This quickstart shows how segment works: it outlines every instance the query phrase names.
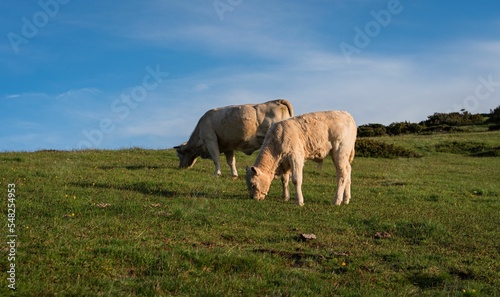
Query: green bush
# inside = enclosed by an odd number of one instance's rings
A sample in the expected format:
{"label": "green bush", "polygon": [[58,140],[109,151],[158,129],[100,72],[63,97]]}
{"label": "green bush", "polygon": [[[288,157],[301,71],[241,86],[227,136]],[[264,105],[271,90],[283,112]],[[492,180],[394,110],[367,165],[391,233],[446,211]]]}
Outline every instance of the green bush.
{"label": "green bush", "polygon": [[496,125],[497,127],[500,126],[500,112],[500,106],[499,106],[492,110],[490,110],[490,115],[488,122],[493,123],[499,124],[499,125]]}
{"label": "green bush", "polygon": [[386,135],[386,128],[384,125],[380,124],[375,124],[371,123],[371,124],[362,125],[358,127],[358,137],[369,137],[382,136]]}
{"label": "green bush", "polygon": [[493,125],[489,126],[489,129],[487,130],[492,131],[496,131],[500,130],[500,124],[495,124],[497,125]]}
{"label": "green bush", "polygon": [[463,128],[455,126],[450,126],[446,124],[442,124],[440,125],[430,126],[423,129],[423,134],[442,133],[465,132],[465,131]]}
{"label": "green bush", "polygon": [[396,158],[400,157],[407,158],[419,158],[423,156],[418,153],[408,149],[395,145],[369,139],[357,139],[356,144],[356,156],[360,157],[383,158]]}
{"label": "green bush", "polygon": [[387,133],[390,135],[398,135],[403,134],[418,133],[422,131],[425,127],[422,125],[405,121],[406,122],[395,122],[390,124],[387,128]]}
{"label": "green bush", "polygon": [[484,124],[485,118],[480,114],[472,114],[464,110],[463,109],[461,113],[457,112],[445,113],[435,113],[429,116],[427,120],[421,123],[427,126],[432,126],[447,125],[452,126],[471,125],[475,125]]}

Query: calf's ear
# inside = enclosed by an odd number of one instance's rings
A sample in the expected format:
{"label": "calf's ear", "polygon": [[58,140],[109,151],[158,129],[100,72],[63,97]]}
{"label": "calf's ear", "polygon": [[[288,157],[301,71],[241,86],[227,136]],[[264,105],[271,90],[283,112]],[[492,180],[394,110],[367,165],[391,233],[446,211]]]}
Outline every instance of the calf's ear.
{"label": "calf's ear", "polygon": [[255,176],[259,176],[261,173],[260,169],[254,166],[253,167],[252,165],[251,170]]}

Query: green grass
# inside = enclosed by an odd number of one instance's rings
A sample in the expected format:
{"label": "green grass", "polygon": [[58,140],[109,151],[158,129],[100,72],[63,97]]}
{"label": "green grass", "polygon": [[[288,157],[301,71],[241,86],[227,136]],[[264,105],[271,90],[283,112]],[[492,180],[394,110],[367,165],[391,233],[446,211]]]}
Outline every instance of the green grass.
{"label": "green grass", "polygon": [[[178,170],[176,153],[171,150],[140,150],[54,152],[50,151],[0,153],[0,189],[4,198],[2,206],[4,234],[7,234],[7,190],[10,183],[16,184],[16,293],[20,296],[70,295],[76,296],[344,296],[500,296],[500,157],[474,157],[462,152],[436,149],[440,145],[454,143],[483,143],[487,148],[500,146],[500,131],[492,132],[418,136],[378,137],[378,141],[400,146],[422,154],[423,158],[395,158],[391,159],[355,158],[353,165],[352,201],[350,205],[337,207],[331,204],[334,194],[334,171],[330,160],[326,160],[322,170],[318,170],[313,162],[306,163],[303,188],[305,207],[298,207],[291,201],[282,201],[279,180],[274,181],[268,197],[260,202],[249,199],[243,178],[245,166],[252,164],[256,156],[236,155],[240,179],[230,179],[228,167],[224,164],[222,178],[213,178],[213,162],[200,159],[192,170]],[[8,249],[5,244],[0,259],[0,268],[4,273],[0,280],[0,296],[12,293],[7,287]],[[314,233],[318,239],[305,242],[299,238],[301,233]],[[375,236],[383,231],[389,236]]]}

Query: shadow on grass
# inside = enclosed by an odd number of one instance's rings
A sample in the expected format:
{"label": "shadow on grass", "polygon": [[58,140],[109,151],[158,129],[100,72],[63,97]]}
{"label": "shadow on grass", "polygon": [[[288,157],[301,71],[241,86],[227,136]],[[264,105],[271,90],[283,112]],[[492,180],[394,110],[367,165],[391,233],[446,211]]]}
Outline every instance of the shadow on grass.
{"label": "shadow on grass", "polygon": [[419,272],[415,273],[407,279],[414,284],[422,289],[428,289],[437,287],[441,286],[446,281],[450,279],[450,275],[448,273],[444,272],[422,271],[424,272]]}
{"label": "shadow on grass", "polygon": [[448,141],[446,142],[442,142],[435,145],[435,150],[439,152],[451,153],[456,154],[462,154],[471,156],[476,157],[500,157],[500,146],[492,146],[485,143],[480,142],[468,141],[464,142],[452,141]]}
{"label": "shadow on grass", "polygon": [[2,157],[1,159],[0,157],[0,161],[11,162],[22,162],[23,160],[22,158],[18,157]]}
{"label": "shadow on grass", "polygon": [[154,166],[144,165],[130,165],[126,166],[102,166],[96,167],[99,169],[104,170],[123,169],[132,170],[136,170],[153,169],[151,170],[160,169],[167,169],[172,168],[164,165],[157,166],[153,165]]}
{"label": "shadow on grass", "polygon": [[111,189],[123,191],[134,191],[142,194],[170,198],[180,198],[184,197],[216,199],[243,199],[248,198],[243,194],[220,193],[214,192],[198,191],[186,189],[186,191],[164,189],[160,183],[140,182],[129,184],[118,185],[114,184],[93,183],[87,182],[72,182],[71,185],[84,188],[88,188]]}
{"label": "shadow on grass", "polygon": [[125,191],[135,191],[143,194],[150,195],[160,196],[165,197],[172,198],[183,194],[181,194],[176,191],[165,190],[148,183],[141,182],[137,183],[121,185],[107,184],[98,183],[82,182],[75,182],[70,185],[85,188],[90,188],[111,189]]}
{"label": "shadow on grass", "polygon": [[307,260],[311,260],[320,263],[324,261],[329,259],[333,259],[333,257],[329,255],[314,254],[302,252],[291,252],[279,250],[268,249],[262,248],[252,250],[257,253],[262,253],[274,255],[278,256],[292,262],[292,266],[297,267],[302,267],[306,265]]}

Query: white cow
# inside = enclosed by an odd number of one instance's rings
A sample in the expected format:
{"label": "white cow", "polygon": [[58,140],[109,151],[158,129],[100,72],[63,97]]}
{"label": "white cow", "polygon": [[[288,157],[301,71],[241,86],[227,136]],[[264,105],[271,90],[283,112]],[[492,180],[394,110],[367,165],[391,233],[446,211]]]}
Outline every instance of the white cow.
{"label": "white cow", "polygon": [[350,191],[351,177],[351,163],[354,157],[354,153],[357,130],[355,122],[349,113],[341,111],[326,111],[310,113],[298,116],[273,124],[268,131],[259,154],[252,168],[247,167],[246,178],[247,187],[251,197],[258,200],[263,200],[267,194],[275,174],[282,174],[283,197],[288,201],[290,196],[288,186],[290,172],[296,189],[296,203],[301,206],[304,204],[301,188],[304,162],[307,159],[321,162],[327,156],[331,156],[336,168],[337,176],[337,187],[334,204],[338,206],[342,203],[348,204],[351,197]]}
{"label": "white cow", "polygon": [[293,116],[293,109],[291,103],[284,99],[278,99],[260,104],[250,104],[230,106],[212,109],[206,112],[200,119],[189,139],[185,144],[175,147],[177,151],[180,161],[179,168],[189,168],[194,165],[198,156],[205,158],[211,158],[215,164],[215,175],[221,175],[219,155],[224,152],[227,162],[231,169],[231,174],[234,178],[238,176],[235,163],[234,150],[241,151],[249,155],[260,148],[266,133],[270,126],[274,123],[288,118]]}

